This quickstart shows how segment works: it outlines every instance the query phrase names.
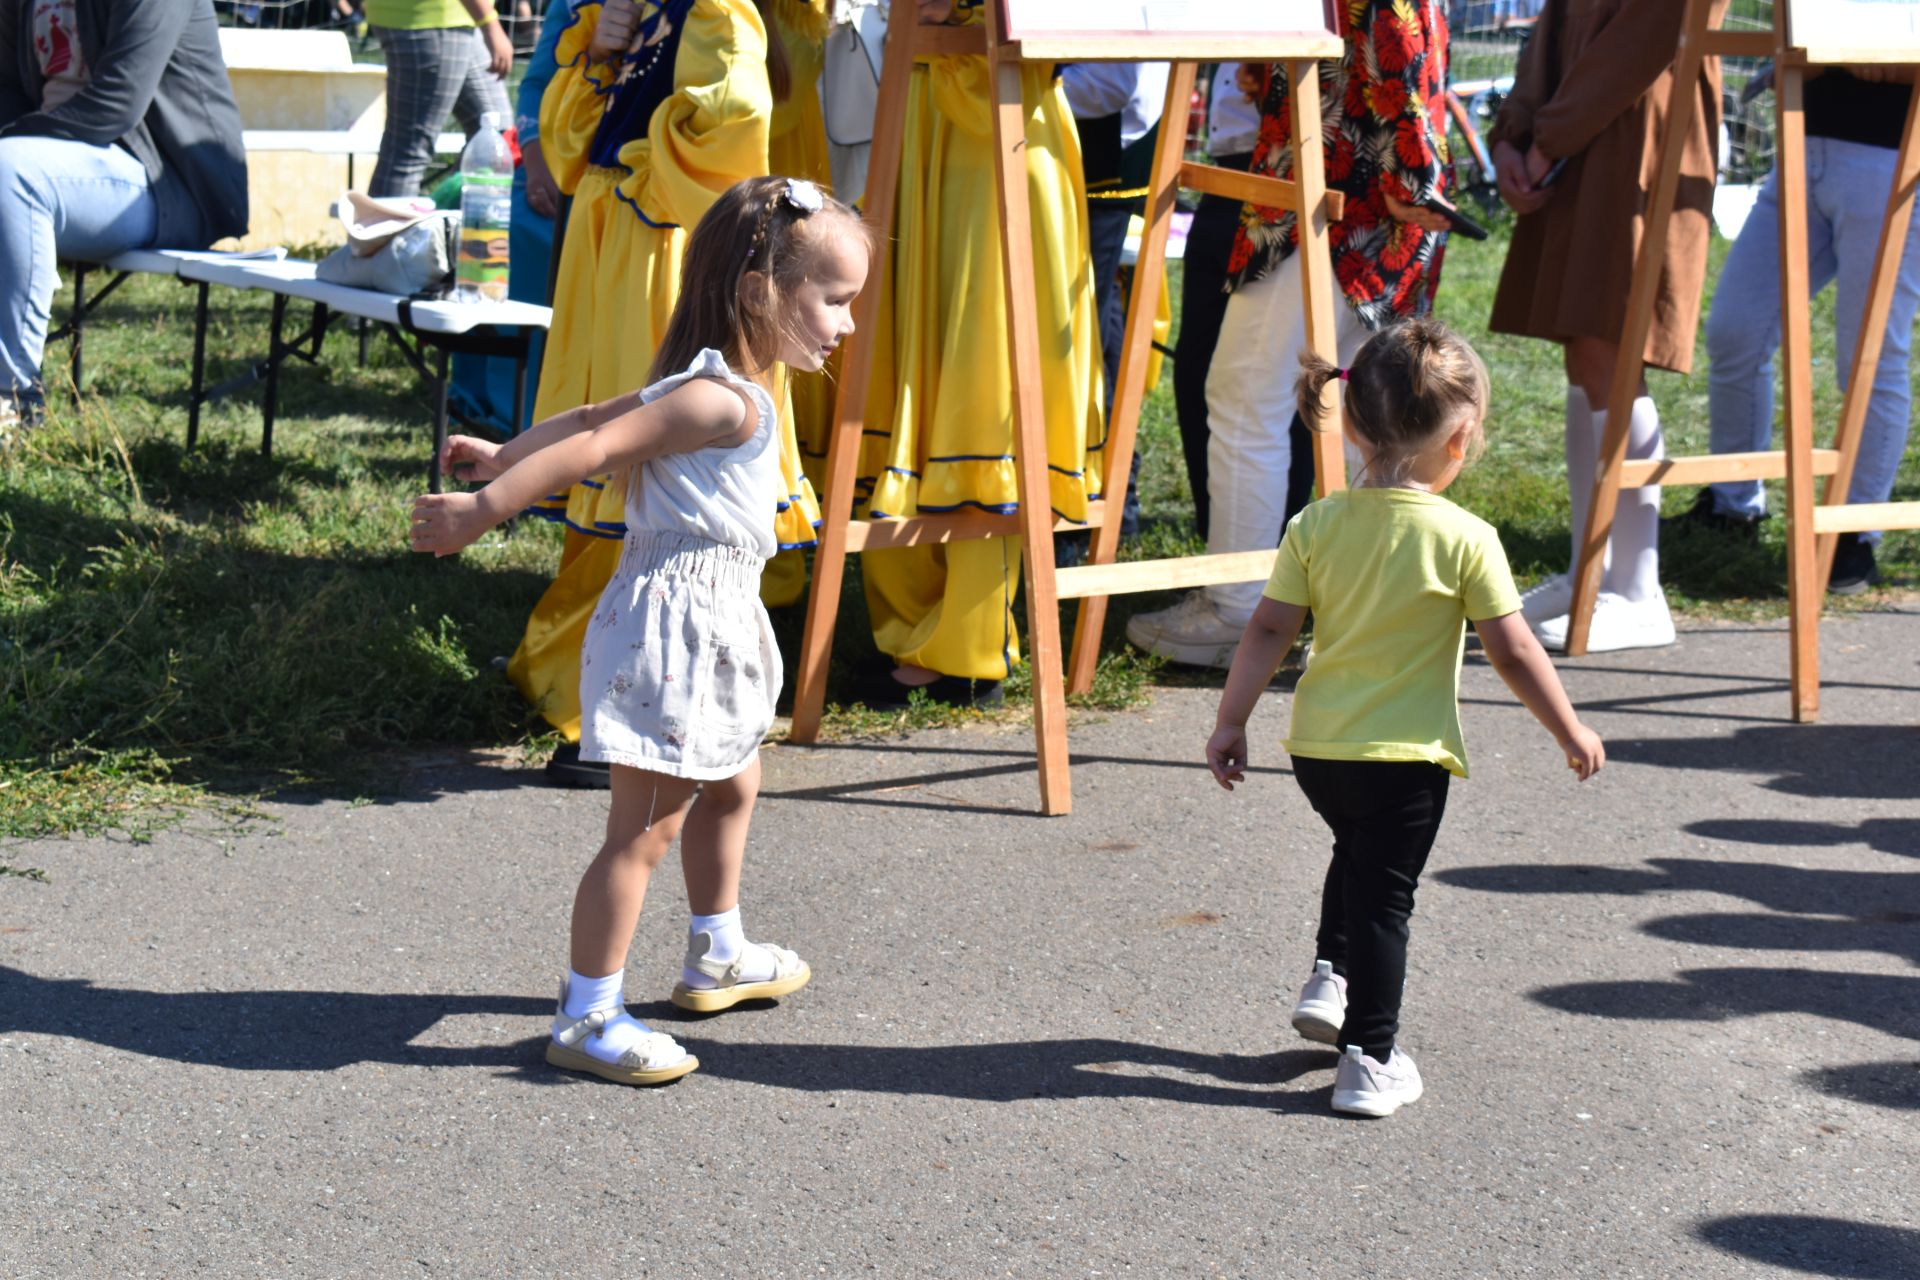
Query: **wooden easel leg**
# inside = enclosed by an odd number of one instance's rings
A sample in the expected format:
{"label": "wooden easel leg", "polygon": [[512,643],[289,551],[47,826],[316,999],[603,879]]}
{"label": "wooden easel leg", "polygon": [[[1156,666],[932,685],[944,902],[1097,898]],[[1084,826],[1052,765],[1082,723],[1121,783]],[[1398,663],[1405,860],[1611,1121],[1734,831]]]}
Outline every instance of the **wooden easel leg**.
{"label": "wooden easel leg", "polygon": [[[1916,181],[1920,181],[1920,95],[1915,95],[1908,113],[1875,260],[1835,442],[1839,457],[1836,470],[1826,485],[1821,504],[1831,506],[1847,503],[1884,340],[1892,298],[1896,287],[1913,210]],[[1817,535],[1812,591],[1823,598],[1830,577],[1838,535]]]}
{"label": "wooden easel leg", "polygon": [[1821,593],[1815,574],[1813,515],[1811,362],[1806,163],[1802,94],[1805,74],[1801,67],[1776,63],[1776,165],[1779,181],[1781,231],[1779,244],[1782,315],[1781,369],[1784,393],[1783,433],[1786,458],[1787,553],[1791,643],[1791,713],[1796,721],[1811,722],[1818,716],[1818,630]]}
{"label": "wooden easel leg", "polygon": [[1621,471],[1625,460],[1632,407],[1644,374],[1644,356],[1671,217],[1677,196],[1680,160],[1696,107],[1696,85],[1702,68],[1711,7],[1708,0],[1688,0],[1675,67],[1675,79],[1667,125],[1661,144],[1660,166],[1640,239],[1626,317],[1606,405],[1608,418],[1573,580],[1574,589],[1565,650],[1570,658],[1585,655],[1604,564],[1604,556],[1617,508]]}
{"label": "wooden easel leg", "polygon": [[1021,62],[991,55],[994,101],[995,168],[1013,393],[1012,426],[1017,455],[1026,578],[1032,692],[1043,812],[1052,816],[1071,812],[1071,792],[1057,598],[1051,532],[1052,525],[1037,317],[1029,304],[1035,290]]}
{"label": "wooden easel leg", "polygon": [[[1325,206],[1324,137],[1317,61],[1303,60],[1286,63],[1291,107],[1291,140],[1298,191],[1299,255],[1308,348],[1323,359],[1338,363],[1336,307],[1336,289],[1332,268],[1328,219]],[[1346,487],[1345,458],[1339,388],[1331,383],[1323,392],[1321,428],[1312,433],[1317,493],[1322,496]]]}
{"label": "wooden easel leg", "polygon": [[883,290],[891,284],[890,259],[913,59],[913,36],[918,27],[913,0],[892,0],[885,66],[876,115],[864,212],[874,231],[875,253],[869,269],[869,283],[854,304],[856,332],[848,339],[835,399],[834,421],[829,440],[826,491],[796,678],[790,741],[809,744],[818,738],[842,586],[855,483],[877,327],[882,314]]}
{"label": "wooden easel leg", "polygon": [[[1120,532],[1119,521],[1135,449],[1138,419],[1145,394],[1145,368],[1149,360],[1156,296],[1164,270],[1165,252],[1184,149],[1184,129],[1168,122],[1184,122],[1197,64],[1183,61],[1172,65],[1145,211],[1145,224],[1133,279],[1112,415],[1108,425],[1103,491],[1106,516],[1095,531],[1090,564],[1110,564],[1115,559]],[[1067,691],[1081,694],[1090,690],[1096,669],[1107,607],[1106,596],[1083,597],[1077,617]]]}

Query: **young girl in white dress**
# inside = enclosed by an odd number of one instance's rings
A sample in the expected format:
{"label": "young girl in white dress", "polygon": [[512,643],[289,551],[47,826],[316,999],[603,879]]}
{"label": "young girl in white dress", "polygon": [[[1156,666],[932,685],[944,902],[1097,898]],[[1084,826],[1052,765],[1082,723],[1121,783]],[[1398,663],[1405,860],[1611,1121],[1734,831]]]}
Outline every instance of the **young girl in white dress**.
{"label": "young girl in white dress", "polygon": [[757,752],[782,682],[781,662],[759,594],[761,568],[777,549],[773,521],[780,481],[776,408],[770,393],[775,363],[816,371],[854,327],[849,307],[866,279],[871,244],[857,213],[803,180],[761,176],[737,183],[701,218],[687,247],[681,294],[644,390],[557,415],[502,446],[464,436],[449,439],[440,465],[490,482],[478,492],[420,496],[412,509],[411,547],[449,555],[539,499],[596,473],[625,473],[627,529],[622,559],[587,630],[582,659],[582,758],[610,763],[612,800],[606,839],[576,890],[570,964],[546,1053],[549,1063],[623,1083],[656,1084],[680,1078],[699,1065],[678,1043],[627,1014],[622,990],[625,961],[651,874],[678,835],[693,923],[674,1004],[700,1013],[791,993],[809,982],[811,970],[792,950],[746,941],[737,906],[741,866],[760,774]]}

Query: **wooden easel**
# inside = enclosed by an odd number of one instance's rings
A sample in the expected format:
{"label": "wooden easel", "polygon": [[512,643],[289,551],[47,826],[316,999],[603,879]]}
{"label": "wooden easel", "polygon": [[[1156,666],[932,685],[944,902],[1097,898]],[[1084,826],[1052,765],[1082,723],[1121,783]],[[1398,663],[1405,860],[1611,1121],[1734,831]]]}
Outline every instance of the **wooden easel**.
{"label": "wooden easel", "polygon": [[[1752,479],[1786,478],[1791,656],[1791,711],[1795,721],[1812,722],[1819,715],[1818,622],[1839,532],[1920,527],[1920,502],[1843,507],[1853,471],[1920,170],[1920,85],[1908,115],[1866,305],[1866,312],[1833,449],[1813,448],[1806,160],[1802,94],[1807,68],[1852,63],[1920,63],[1920,44],[1867,47],[1809,44],[1792,19],[1789,0],[1773,0],[1773,31],[1735,32],[1712,27],[1711,0],[1687,0],[1674,72],[1676,85],[1634,276],[1620,350],[1608,398],[1608,420],[1575,577],[1567,654],[1584,655],[1620,488]],[[1780,359],[1785,393],[1781,450],[1627,462],[1628,417],[1641,378],[1664,242],[1677,192],[1681,154],[1698,95],[1692,90],[1708,56],[1772,57],[1775,64],[1782,337]],[[1814,476],[1830,476],[1822,504],[1815,505]]]}
{"label": "wooden easel", "polygon": [[[856,328],[843,362],[827,466],[827,492],[796,682],[792,740],[806,744],[817,738],[847,552],[996,536],[1023,537],[1029,644],[1042,813],[1066,814],[1071,806],[1058,601],[1083,599],[1075,647],[1076,688],[1090,684],[1107,594],[1265,578],[1272,568],[1273,550],[1114,565],[1119,526],[1107,520],[1107,501],[1092,502],[1087,523],[1097,530],[1088,566],[1055,570],[1051,537],[1056,527],[1046,495],[1048,482],[1037,321],[1032,305],[1033,250],[1026,174],[1022,62],[1175,60],[1156,152],[1105,460],[1105,489],[1116,510],[1129,473],[1154,313],[1148,287],[1157,287],[1178,184],[1295,210],[1299,218],[1309,345],[1325,358],[1335,358],[1328,224],[1340,215],[1339,197],[1325,193],[1317,59],[1342,55],[1332,0],[1309,3],[1324,24],[1309,31],[1237,31],[1218,34],[1009,31],[1005,0],[988,0],[984,25],[964,27],[918,25],[914,0],[891,0],[886,55],[877,111],[865,207],[883,246],[891,243],[912,64],[942,55],[984,55],[990,62],[994,96],[995,179],[1014,392],[1012,414],[1021,499],[1016,515],[960,513],[870,521],[852,519],[854,485],[881,288],[868,288],[856,302]],[[1287,60],[1290,79],[1297,181],[1287,182],[1183,163],[1184,126],[1197,60]],[[1316,438],[1316,464],[1323,491],[1344,482],[1338,430]]]}

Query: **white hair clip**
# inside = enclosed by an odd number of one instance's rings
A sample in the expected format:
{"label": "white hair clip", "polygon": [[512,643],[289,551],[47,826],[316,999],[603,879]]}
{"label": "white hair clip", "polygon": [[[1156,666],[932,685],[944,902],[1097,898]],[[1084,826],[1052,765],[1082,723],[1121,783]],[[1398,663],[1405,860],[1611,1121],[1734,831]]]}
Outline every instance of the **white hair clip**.
{"label": "white hair clip", "polygon": [[785,195],[786,201],[795,208],[808,215],[819,212],[824,207],[825,198],[817,185],[810,180],[790,178],[786,182]]}

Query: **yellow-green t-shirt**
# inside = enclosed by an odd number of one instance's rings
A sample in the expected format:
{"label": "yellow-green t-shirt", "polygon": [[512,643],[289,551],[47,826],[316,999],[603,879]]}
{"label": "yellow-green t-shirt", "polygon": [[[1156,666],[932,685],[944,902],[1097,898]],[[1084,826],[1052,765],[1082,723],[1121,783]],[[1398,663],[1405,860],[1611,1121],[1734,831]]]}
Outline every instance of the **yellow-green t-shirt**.
{"label": "yellow-green t-shirt", "polygon": [[436,29],[475,26],[473,18],[460,0],[365,0],[364,12],[370,25],[402,30]]}
{"label": "yellow-green t-shirt", "polygon": [[1465,777],[1466,755],[1458,717],[1458,684],[1466,621],[1484,621],[1515,612],[1521,606],[1498,535],[1492,527],[1439,495],[1410,489],[1366,488],[1336,493],[1305,508],[1288,524],[1265,595],[1278,601],[1312,608],[1314,622],[1311,659],[1294,692],[1291,731],[1283,746],[1292,755],[1338,760],[1429,761]]}

